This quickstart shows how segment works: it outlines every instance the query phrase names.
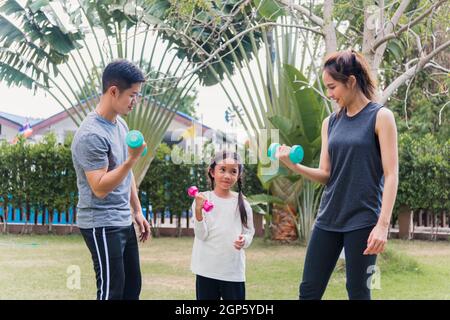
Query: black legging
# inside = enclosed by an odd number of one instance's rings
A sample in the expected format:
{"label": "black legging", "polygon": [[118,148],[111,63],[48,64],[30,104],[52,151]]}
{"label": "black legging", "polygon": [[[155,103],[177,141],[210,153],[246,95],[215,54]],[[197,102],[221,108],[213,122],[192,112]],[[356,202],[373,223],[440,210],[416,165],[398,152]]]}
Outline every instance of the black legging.
{"label": "black legging", "polygon": [[141,288],[141,274],[139,260],[138,244],[133,223],[129,226],[123,227],[102,227],[90,229],[80,229],[86,243],[91,253],[96,276],[97,290],[97,300],[135,300],[139,299]]}
{"label": "black legging", "polygon": [[371,296],[369,287],[370,277],[375,270],[376,255],[362,255],[367,246],[367,240],[373,227],[370,227],[349,232],[333,232],[327,231],[314,227],[308,247],[304,266],[303,279],[299,289],[299,295],[300,299],[311,300],[317,300],[321,299],[325,290],[343,246],[345,251],[346,273],[347,279],[346,286],[349,299],[370,300]]}

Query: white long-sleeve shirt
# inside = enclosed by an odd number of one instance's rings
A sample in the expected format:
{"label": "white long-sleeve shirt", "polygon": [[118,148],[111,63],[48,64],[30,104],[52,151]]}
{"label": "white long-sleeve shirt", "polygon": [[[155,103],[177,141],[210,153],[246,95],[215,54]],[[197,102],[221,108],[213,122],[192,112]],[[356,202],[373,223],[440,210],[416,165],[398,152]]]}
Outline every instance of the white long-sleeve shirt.
{"label": "white long-sleeve shirt", "polygon": [[[222,198],[218,196],[212,191],[202,192],[209,201],[214,204],[214,209],[207,213],[203,209],[203,221],[197,221],[195,214],[195,200],[192,206],[194,231],[195,235],[192,254],[191,269],[194,274],[214,279],[227,281],[240,282],[245,282],[245,254],[244,249],[250,246],[254,235],[253,215],[251,207],[245,199],[244,202],[247,214],[247,228],[242,225],[238,203],[238,194],[233,192],[231,198]],[[242,233],[245,240],[244,248],[238,251],[234,246],[234,243]]]}

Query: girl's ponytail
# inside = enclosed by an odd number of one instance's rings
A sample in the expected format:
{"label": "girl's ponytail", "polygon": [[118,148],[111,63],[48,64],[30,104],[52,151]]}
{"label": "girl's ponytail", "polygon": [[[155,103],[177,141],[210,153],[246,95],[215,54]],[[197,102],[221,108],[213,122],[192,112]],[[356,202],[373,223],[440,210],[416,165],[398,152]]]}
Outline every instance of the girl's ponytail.
{"label": "girl's ponytail", "polygon": [[247,213],[244,202],[242,190],[242,184],[241,175],[240,175],[237,181],[238,187],[238,203],[241,220],[242,224],[247,228],[248,227],[247,222]]}

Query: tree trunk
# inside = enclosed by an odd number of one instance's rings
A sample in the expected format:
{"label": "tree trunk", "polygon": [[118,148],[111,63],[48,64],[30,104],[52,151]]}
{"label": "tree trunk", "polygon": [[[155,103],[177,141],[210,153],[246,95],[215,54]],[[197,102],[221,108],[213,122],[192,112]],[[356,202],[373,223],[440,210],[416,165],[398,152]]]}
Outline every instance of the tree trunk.
{"label": "tree trunk", "polygon": [[398,224],[399,226],[399,239],[410,240],[411,240],[412,236],[412,214],[411,210],[408,206],[402,205],[399,210]]}
{"label": "tree trunk", "polygon": [[447,227],[447,224],[446,213],[445,210],[442,214],[442,227],[445,228]]}
{"label": "tree trunk", "polygon": [[177,218],[177,237],[181,237],[182,233],[182,227],[181,225],[182,215],[178,215]]}
{"label": "tree trunk", "polygon": [[334,0],[324,0],[323,9],[323,14],[324,20],[323,29],[325,36],[326,55],[337,51],[337,41],[335,28],[332,15],[334,6]]}
{"label": "tree trunk", "polygon": [[2,211],[3,213],[2,218],[1,222],[2,220],[2,233],[5,233],[5,229],[6,223],[8,216],[7,218],[7,213],[5,209],[5,202],[3,202],[2,205]]}
{"label": "tree trunk", "polygon": [[48,233],[52,233],[52,227],[54,212],[55,209],[53,208],[51,208],[49,212],[49,218],[48,229]]}
{"label": "tree trunk", "polygon": [[296,224],[296,214],[294,210],[289,210],[286,206],[274,205],[273,210],[271,229],[271,239],[274,240],[284,242],[290,242],[294,241],[298,239]]}
{"label": "tree trunk", "polygon": [[6,200],[3,205],[3,228],[2,232],[6,234],[7,233],[8,215],[8,204]]}
{"label": "tree trunk", "polygon": [[75,205],[73,208],[73,212],[70,228],[70,232],[72,235],[73,231],[73,227],[76,222],[76,218],[77,208]]}
{"label": "tree trunk", "polygon": [[[20,204],[19,207],[19,214],[20,220],[22,220],[25,218],[25,223],[22,224],[22,228],[20,233],[23,234],[25,233],[26,227],[27,222],[26,219],[22,204]],[[19,221],[21,222],[23,221]]]}

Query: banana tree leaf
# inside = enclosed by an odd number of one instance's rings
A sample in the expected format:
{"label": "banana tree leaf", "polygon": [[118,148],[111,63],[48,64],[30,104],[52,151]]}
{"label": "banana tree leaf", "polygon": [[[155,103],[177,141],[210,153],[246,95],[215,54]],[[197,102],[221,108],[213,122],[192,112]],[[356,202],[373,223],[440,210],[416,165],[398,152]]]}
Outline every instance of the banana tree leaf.
{"label": "banana tree leaf", "polygon": [[303,74],[294,67],[288,64],[284,64],[284,70],[286,75],[289,80],[289,84],[296,101],[296,109],[298,112],[303,130],[306,136],[310,142],[314,141],[320,134],[321,126],[321,107],[316,97],[316,94],[313,89],[308,87],[308,80],[303,75]]}
{"label": "banana tree leaf", "polygon": [[303,180],[300,176],[296,176],[290,175],[292,176],[280,176],[273,180],[271,187],[271,193],[284,200],[284,202],[296,206],[298,201],[298,196],[303,186]]}
{"label": "banana tree leaf", "polygon": [[4,0],[3,5],[0,6],[0,12],[4,13],[7,15],[13,14],[22,11],[24,11],[24,9],[18,2],[13,0],[8,0],[10,1],[5,1]]}
{"label": "banana tree leaf", "polygon": [[30,2],[28,6],[30,8],[33,13],[35,13],[40,10],[41,10],[41,8],[46,6],[49,5],[49,0],[37,0]]}
{"label": "banana tree leaf", "polygon": [[[293,120],[287,118],[279,115],[276,115],[268,118],[275,128],[279,130],[281,142],[291,146],[294,145],[301,145],[304,150],[304,160],[301,162],[306,165],[309,165],[314,158],[315,150],[312,149],[312,144],[303,132],[302,128],[299,124],[295,125]],[[299,119],[296,123],[299,123]]]}
{"label": "banana tree leaf", "polygon": [[310,144],[312,156],[313,159],[319,159],[321,150],[321,143],[322,141],[321,136],[319,136]]}
{"label": "banana tree leaf", "polygon": [[273,196],[266,194],[258,194],[254,195],[247,197],[247,199],[250,205],[257,205],[271,203],[284,204],[284,201],[278,197]]}
{"label": "banana tree leaf", "polygon": [[252,205],[250,204],[251,207],[253,212],[264,215],[267,213],[261,206],[257,205]]}
{"label": "banana tree leaf", "polygon": [[77,48],[81,48],[81,45],[71,39],[68,34],[64,34],[59,28],[54,27],[48,28],[43,30],[48,32],[45,38],[52,46],[55,50],[62,54],[67,54],[73,50]]}
{"label": "banana tree leaf", "polygon": [[[314,83],[313,87],[318,91],[320,92],[320,88],[325,88],[325,86],[323,82],[322,77],[318,77]],[[325,102],[324,103],[324,99],[321,95],[317,94],[316,95],[317,100],[319,104],[319,105],[323,105]],[[324,119],[326,115],[328,115],[326,108],[322,108],[323,110],[322,117],[320,118]]]}
{"label": "banana tree leaf", "polygon": [[34,79],[30,77],[26,74],[6,64],[0,63],[0,81],[4,81],[9,86],[14,85],[18,86],[22,86],[29,89],[33,89],[40,86]]}
{"label": "banana tree leaf", "polygon": [[280,176],[287,176],[290,174],[289,170],[281,165],[279,165],[278,170],[272,174],[263,174],[262,170],[265,169],[265,170],[269,170],[270,165],[263,165],[259,162],[257,170],[257,175],[263,187],[263,188],[267,190],[270,186],[272,180]]}
{"label": "banana tree leaf", "polygon": [[[287,136],[292,135],[295,131],[295,126],[293,120],[282,115],[273,115],[275,116],[268,117],[269,121],[278,129],[280,130],[282,134],[286,136],[286,139],[288,139]],[[291,143],[290,141],[286,141],[286,143]]]}
{"label": "banana tree leaf", "polygon": [[0,16],[0,42],[1,42],[5,41],[2,46],[8,48],[13,42],[17,41],[21,41],[24,39],[24,35],[22,31],[19,29],[9,21],[2,16]]}

